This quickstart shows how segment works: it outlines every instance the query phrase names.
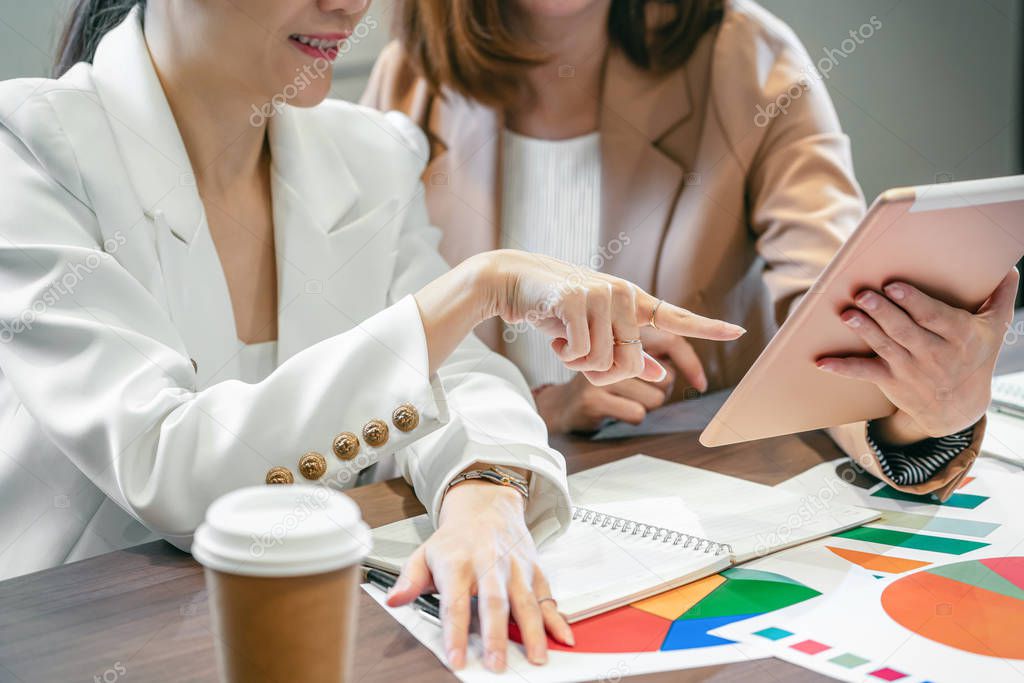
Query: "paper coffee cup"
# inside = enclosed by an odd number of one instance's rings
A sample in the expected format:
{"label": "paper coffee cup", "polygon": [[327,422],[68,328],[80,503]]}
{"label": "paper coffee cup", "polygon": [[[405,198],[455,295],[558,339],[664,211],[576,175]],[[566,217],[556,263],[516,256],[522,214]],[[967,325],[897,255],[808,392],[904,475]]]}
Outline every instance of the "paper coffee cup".
{"label": "paper coffee cup", "polygon": [[216,500],[207,510],[206,517],[194,536],[192,554],[204,566],[221,679],[230,683],[255,681],[280,682],[336,683],[351,680],[358,595],[359,565],[371,548],[371,534],[354,502],[345,495],[322,486],[261,486],[236,490]]}

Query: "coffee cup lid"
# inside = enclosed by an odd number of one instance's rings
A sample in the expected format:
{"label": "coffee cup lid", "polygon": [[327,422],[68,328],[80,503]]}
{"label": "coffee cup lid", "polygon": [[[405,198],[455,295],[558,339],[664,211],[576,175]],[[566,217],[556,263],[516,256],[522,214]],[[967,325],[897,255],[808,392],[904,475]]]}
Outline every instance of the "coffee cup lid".
{"label": "coffee cup lid", "polygon": [[233,491],[214,501],[207,510],[204,523],[195,532],[191,551],[195,559],[206,567],[228,573],[253,576],[283,577],[316,574],[360,563],[371,549],[371,535],[356,504],[342,493],[322,486],[294,485],[251,486]]}

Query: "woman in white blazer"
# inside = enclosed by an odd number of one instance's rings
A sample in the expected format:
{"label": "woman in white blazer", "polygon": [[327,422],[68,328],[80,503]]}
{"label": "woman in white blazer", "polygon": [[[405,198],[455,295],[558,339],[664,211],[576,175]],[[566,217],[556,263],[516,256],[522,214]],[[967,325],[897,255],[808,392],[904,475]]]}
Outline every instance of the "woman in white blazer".
{"label": "woman in white blazer", "polygon": [[[545,626],[557,639],[572,640],[535,565],[534,540],[555,534],[568,520],[569,505],[563,460],[547,444],[544,426],[515,367],[471,337],[471,329],[484,318],[529,319],[554,337],[553,349],[565,363],[603,384],[634,376],[658,379],[665,371],[634,342],[643,324],[708,338],[733,339],[743,330],[663,304],[625,282],[538,256],[509,252],[484,253],[449,271],[435,249],[440,234],[428,224],[419,178],[428,155],[425,139],[407,119],[325,99],[331,66],[366,9],[367,0],[150,0],[78,0],[66,37],[57,80],[15,80],[0,84],[0,434],[0,579],[162,536],[186,550],[209,502],[234,488],[261,483],[315,482],[343,488],[400,474],[410,481],[439,530],[408,564],[391,599],[397,605],[434,586],[442,593],[449,660],[456,668],[464,662],[471,593],[478,593],[489,667],[503,669],[509,610],[523,628],[530,659],[545,660]],[[523,478],[524,491],[475,479],[448,489],[460,474],[509,467]]]}

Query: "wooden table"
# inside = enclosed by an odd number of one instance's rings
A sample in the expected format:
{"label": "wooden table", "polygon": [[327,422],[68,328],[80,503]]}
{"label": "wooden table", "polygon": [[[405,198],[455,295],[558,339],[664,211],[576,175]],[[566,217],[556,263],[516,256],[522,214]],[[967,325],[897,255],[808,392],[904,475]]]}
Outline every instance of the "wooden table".
{"label": "wooden table", "polygon": [[[217,680],[205,587],[200,567],[187,555],[162,542],[154,542],[0,583],[0,683],[24,683],[77,681],[174,682]],[[820,463],[842,455],[824,433],[812,433],[708,450],[698,445],[696,432],[613,442],[595,442],[569,437],[554,438],[553,445],[564,453],[571,473],[638,452],[773,485]],[[366,595],[361,596],[355,680],[372,682],[456,680],[434,657]],[[794,681],[827,680],[819,675],[778,660],[764,660],[629,678],[633,681]],[[423,512],[408,486],[398,479],[350,491],[371,527]],[[1000,372],[1024,368],[1024,344],[1015,344],[1000,360]]]}

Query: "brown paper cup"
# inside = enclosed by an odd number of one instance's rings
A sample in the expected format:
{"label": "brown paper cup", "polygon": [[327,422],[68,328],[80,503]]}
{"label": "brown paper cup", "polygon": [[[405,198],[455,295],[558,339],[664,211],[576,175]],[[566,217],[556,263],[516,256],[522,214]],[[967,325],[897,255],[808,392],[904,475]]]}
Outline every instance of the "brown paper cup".
{"label": "brown paper cup", "polygon": [[197,530],[191,551],[204,568],[220,676],[227,683],[341,683],[351,680],[354,650],[360,564],[371,546],[369,532],[355,504],[342,494],[321,487],[279,486],[244,489],[227,494],[209,507],[204,524]]}
{"label": "brown paper cup", "polygon": [[348,568],[310,576],[273,578],[234,575],[205,569],[219,668],[223,680],[229,683],[265,682],[270,683],[335,683],[351,680],[358,597],[359,567]]}

